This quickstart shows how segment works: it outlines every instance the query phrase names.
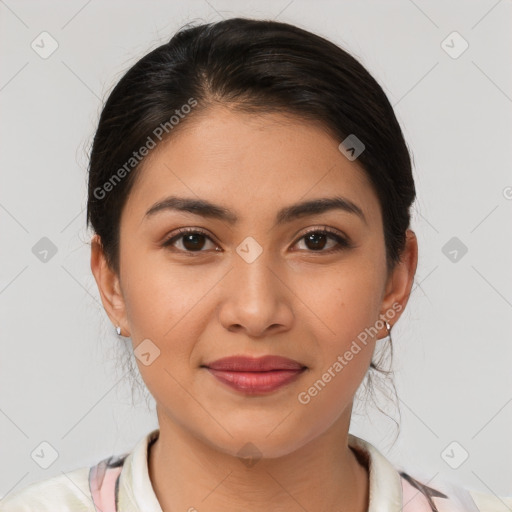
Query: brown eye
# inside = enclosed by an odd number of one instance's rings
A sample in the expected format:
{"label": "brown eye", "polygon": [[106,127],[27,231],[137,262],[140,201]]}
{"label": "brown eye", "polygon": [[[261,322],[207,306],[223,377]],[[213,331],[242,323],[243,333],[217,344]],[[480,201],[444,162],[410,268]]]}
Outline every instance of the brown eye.
{"label": "brown eye", "polygon": [[177,242],[181,242],[181,247],[177,247],[177,250],[183,252],[206,252],[202,250],[205,246],[207,241],[210,241],[215,248],[216,246],[207,234],[197,229],[185,228],[179,230],[179,234],[172,236],[162,243],[163,248],[172,246]]}
{"label": "brown eye", "polygon": [[[336,232],[332,231],[329,229],[314,229],[303,235],[299,241],[304,240],[306,246],[306,250],[313,252],[323,252],[327,253],[341,250],[345,248],[349,248],[351,245],[348,240]],[[326,250],[324,250],[327,245],[329,239],[335,243]]]}
{"label": "brown eye", "polygon": [[182,235],[182,243],[185,249],[194,251],[195,250],[200,250],[204,247],[205,243],[205,236],[201,234],[195,233],[188,234]]}
{"label": "brown eye", "polygon": [[[329,228],[319,229],[318,228],[309,231],[300,238],[298,242],[304,240],[306,247],[306,252],[329,253],[352,247],[352,244],[343,236]],[[219,250],[217,245],[213,241],[205,232],[196,228],[182,228],[178,230],[178,234],[174,234],[161,244],[164,247],[174,247],[176,252],[189,253],[194,253],[206,252],[205,246],[210,242],[215,250]],[[181,247],[174,245],[181,242]]]}
{"label": "brown eye", "polygon": [[329,237],[323,233],[314,232],[309,234],[304,237],[305,243],[308,248],[314,250],[323,249],[327,242]]}

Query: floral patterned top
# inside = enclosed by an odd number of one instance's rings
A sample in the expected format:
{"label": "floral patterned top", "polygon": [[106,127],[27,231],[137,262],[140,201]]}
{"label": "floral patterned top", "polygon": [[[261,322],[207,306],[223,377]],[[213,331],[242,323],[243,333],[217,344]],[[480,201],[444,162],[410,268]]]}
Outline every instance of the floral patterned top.
{"label": "floral patterned top", "polygon": [[[148,470],[148,448],[157,438],[160,431],[156,429],[143,437],[131,452],[118,456],[111,456],[90,467],[85,467],[32,484],[0,499],[0,512],[163,512],[153,490]],[[464,488],[446,481],[435,481],[428,483],[426,479],[394,466],[370,443],[349,433],[348,438],[349,444],[360,460],[367,465],[369,472],[369,512],[512,512],[512,497],[503,497]]]}

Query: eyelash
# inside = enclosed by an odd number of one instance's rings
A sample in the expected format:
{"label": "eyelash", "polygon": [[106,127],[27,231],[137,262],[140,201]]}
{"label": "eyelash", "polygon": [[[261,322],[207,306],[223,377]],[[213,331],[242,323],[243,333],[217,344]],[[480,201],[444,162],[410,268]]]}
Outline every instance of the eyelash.
{"label": "eyelash", "polygon": [[[321,250],[317,251],[309,250],[306,252],[324,254],[328,254],[340,251],[345,249],[349,249],[353,247],[352,243],[346,238],[339,234],[339,232],[326,226],[319,228],[314,228],[302,234],[300,238],[296,240],[295,245],[308,235],[313,233],[318,234],[324,234],[337,242],[338,246],[327,250]],[[173,243],[182,237],[187,234],[199,234],[204,236],[214,243],[216,243],[206,232],[199,228],[181,228],[177,230],[178,234],[174,233],[162,243],[162,247],[171,247]],[[191,255],[193,255],[207,251],[202,250],[196,251],[189,251],[177,249],[177,252],[185,253]]]}

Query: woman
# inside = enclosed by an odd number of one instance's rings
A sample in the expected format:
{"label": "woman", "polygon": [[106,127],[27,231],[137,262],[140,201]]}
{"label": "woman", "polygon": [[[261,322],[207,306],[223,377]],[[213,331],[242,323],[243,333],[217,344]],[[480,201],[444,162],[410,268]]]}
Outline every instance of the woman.
{"label": "woman", "polygon": [[120,336],[131,339],[141,376],[156,403],[159,428],[143,437],[131,452],[32,485],[2,500],[2,511],[112,511],[135,512],[268,510],[291,511],[499,511],[512,507],[512,499],[495,497],[442,482],[431,483],[391,464],[372,444],[349,433],[354,396],[368,371],[380,370],[371,359],[378,343],[386,340],[407,305],[417,265],[417,240],[409,225],[415,191],[410,158],[399,124],[381,87],[351,55],[323,38],[284,23],[231,18],[218,23],[182,29],[173,38],[138,61],[117,84],[103,109],[92,148],[89,176],[88,221],[94,230],[91,246],[91,267],[106,311]]}

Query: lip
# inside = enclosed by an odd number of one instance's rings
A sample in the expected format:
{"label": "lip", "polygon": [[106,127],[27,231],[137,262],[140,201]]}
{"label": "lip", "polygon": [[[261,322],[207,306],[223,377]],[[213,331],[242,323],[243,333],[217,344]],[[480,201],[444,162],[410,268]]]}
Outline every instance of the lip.
{"label": "lip", "polygon": [[280,356],[268,355],[256,358],[245,356],[234,356],[222,358],[210,363],[203,365],[211,369],[227,371],[252,372],[262,372],[276,370],[300,370],[306,367],[295,360]]}
{"label": "lip", "polygon": [[255,395],[268,393],[276,390],[296,380],[304,371],[307,367],[296,361],[285,357],[268,355],[263,357],[255,358],[244,356],[236,356],[223,358],[203,366],[215,377],[221,382],[242,393]]}

